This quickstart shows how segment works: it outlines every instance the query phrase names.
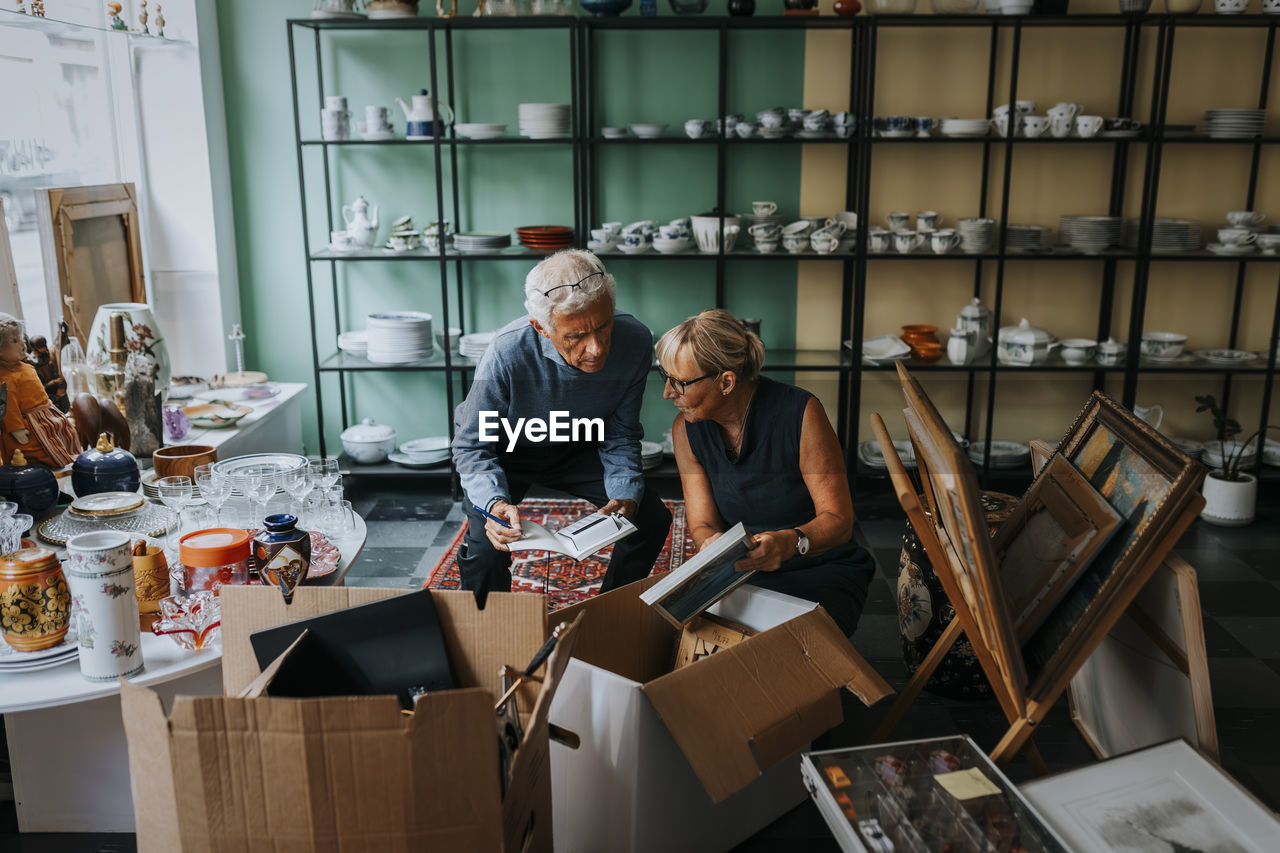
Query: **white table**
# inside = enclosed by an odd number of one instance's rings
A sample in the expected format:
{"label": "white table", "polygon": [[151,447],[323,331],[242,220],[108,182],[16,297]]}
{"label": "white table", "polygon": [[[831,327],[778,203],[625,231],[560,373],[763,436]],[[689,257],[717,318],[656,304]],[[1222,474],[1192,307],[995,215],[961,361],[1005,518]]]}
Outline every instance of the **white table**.
{"label": "white table", "polygon": [[[4,714],[20,832],[133,832],[135,828],[127,752],[119,699],[119,682],[90,682],[82,677],[75,661],[29,673],[0,674],[0,714]],[[130,681],[153,688],[169,708],[175,695],[218,695],[222,694],[221,650],[183,651],[171,639],[142,633],[143,672]],[[338,584],[365,544],[368,529],[358,516],[352,534],[332,540],[342,555],[334,575]]]}

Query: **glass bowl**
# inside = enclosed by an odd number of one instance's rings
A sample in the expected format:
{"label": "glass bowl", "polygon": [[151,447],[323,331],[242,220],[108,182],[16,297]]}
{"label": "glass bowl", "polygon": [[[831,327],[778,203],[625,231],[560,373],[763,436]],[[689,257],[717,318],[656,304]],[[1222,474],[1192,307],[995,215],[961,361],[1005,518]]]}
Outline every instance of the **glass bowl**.
{"label": "glass bowl", "polygon": [[188,595],[163,598],[160,603],[161,618],[152,625],[152,633],[158,636],[168,636],[181,647],[188,650],[199,650],[211,647],[220,639],[220,603],[213,591],[197,591]]}

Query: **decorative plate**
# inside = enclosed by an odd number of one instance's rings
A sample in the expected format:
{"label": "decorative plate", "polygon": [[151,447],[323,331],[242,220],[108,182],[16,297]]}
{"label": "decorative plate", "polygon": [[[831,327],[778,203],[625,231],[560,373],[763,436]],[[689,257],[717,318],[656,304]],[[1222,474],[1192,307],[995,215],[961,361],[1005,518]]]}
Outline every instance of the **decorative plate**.
{"label": "decorative plate", "polygon": [[[869,467],[882,470],[888,467],[877,440],[870,440],[859,444],[858,451],[859,458]],[[913,444],[906,440],[895,440],[893,444],[905,468],[912,469],[916,467]]]}
{"label": "decorative plate", "polygon": [[31,668],[35,664],[52,665],[77,658],[79,649],[76,631],[74,626],[69,629],[62,642],[52,647],[36,651],[19,651],[0,639],[0,672]]}
{"label": "decorative plate", "polygon": [[1235,349],[1211,349],[1209,350],[1197,350],[1193,352],[1194,355],[1208,362],[1223,364],[1237,364],[1255,360],[1257,356],[1253,352]]}
{"label": "decorative plate", "polygon": [[1175,357],[1162,357],[1144,354],[1140,355],[1142,361],[1157,365],[1170,365],[1192,363],[1198,361],[1197,357],[1194,354],[1185,352]]}
{"label": "decorative plate", "polygon": [[141,507],[145,501],[143,496],[135,492],[114,491],[90,495],[78,498],[70,504],[68,511],[76,515],[87,517],[102,517],[115,516],[134,511]]}
{"label": "decorative plate", "polygon": [[185,407],[183,411],[193,426],[204,428],[226,428],[234,426],[237,422],[247,415],[252,413],[253,409],[247,406],[235,404],[225,400],[216,400],[208,403]]}
{"label": "decorative plate", "polygon": [[200,391],[193,395],[199,399],[211,402],[237,402],[267,399],[277,396],[281,393],[281,387],[276,383],[268,383],[261,385],[254,385],[231,389],[216,389]]}
{"label": "decorative plate", "polygon": [[450,450],[451,442],[447,436],[434,436],[414,439],[400,445],[400,451],[405,454],[426,454]]}
{"label": "decorative plate", "polygon": [[138,511],[121,515],[87,518],[64,512],[43,522],[37,530],[38,537],[53,544],[64,546],[68,540],[83,533],[98,532],[104,530],[119,530],[133,535],[158,537],[164,535],[172,518],[171,510],[146,502]]}

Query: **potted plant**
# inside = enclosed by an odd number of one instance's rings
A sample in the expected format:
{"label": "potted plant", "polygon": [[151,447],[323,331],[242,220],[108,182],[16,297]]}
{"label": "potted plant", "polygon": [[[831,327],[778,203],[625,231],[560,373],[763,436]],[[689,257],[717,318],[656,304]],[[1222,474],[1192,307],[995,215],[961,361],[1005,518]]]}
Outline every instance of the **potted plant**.
{"label": "potted plant", "polygon": [[1268,426],[1259,430],[1242,443],[1230,440],[1242,431],[1240,423],[1222,410],[1212,394],[1195,397],[1197,412],[1210,411],[1220,439],[1222,466],[1206,475],[1202,489],[1206,502],[1200,517],[1211,523],[1226,526],[1244,526],[1254,521],[1258,479],[1253,475],[1241,470],[1243,466],[1253,461],[1262,442],[1263,433],[1276,427]]}

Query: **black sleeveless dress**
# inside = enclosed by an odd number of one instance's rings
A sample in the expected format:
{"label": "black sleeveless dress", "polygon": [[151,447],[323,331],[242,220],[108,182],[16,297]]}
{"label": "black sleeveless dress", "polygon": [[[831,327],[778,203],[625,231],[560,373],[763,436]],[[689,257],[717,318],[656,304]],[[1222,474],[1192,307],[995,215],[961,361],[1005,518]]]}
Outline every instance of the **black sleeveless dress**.
{"label": "black sleeveless dress", "polygon": [[[741,451],[736,458],[731,457],[715,421],[705,421],[685,424],[691,450],[708,475],[717,512],[728,527],[742,521],[750,532],[793,529],[813,520],[817,512],[803,478],[800,439],[805,408],[812,395],[803,389],[761,377],[748,413]],[[819,603],[847,635],[853,634],[867,598],[869,584],[875,570],[873,559],[866,550],[851,541],[818,555],[786,559],[776,572],[756,572],[747,583]]]}

